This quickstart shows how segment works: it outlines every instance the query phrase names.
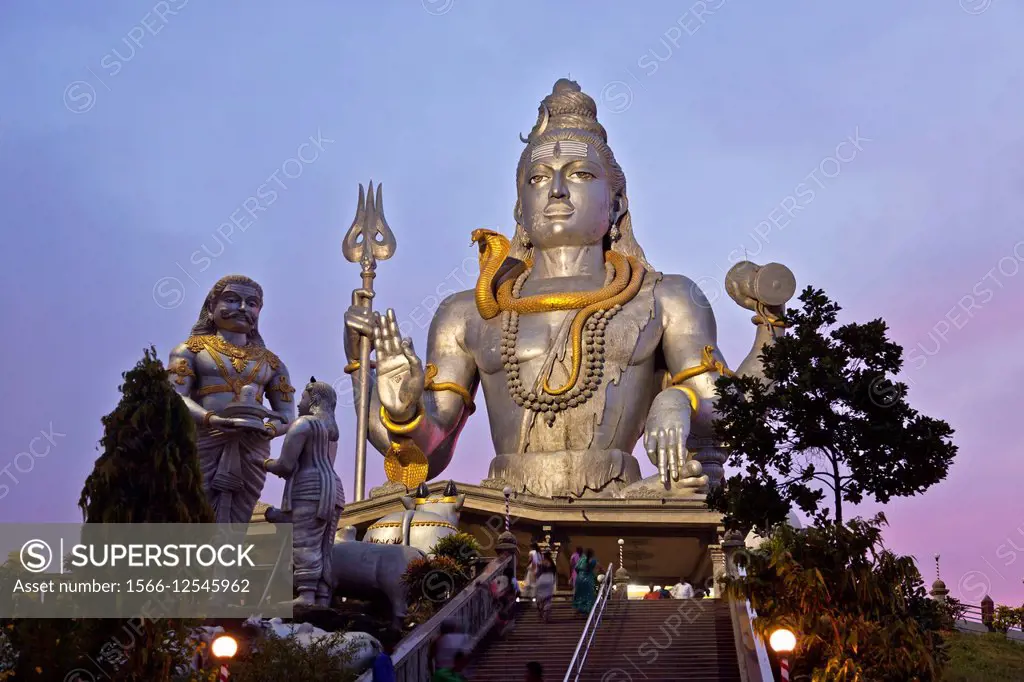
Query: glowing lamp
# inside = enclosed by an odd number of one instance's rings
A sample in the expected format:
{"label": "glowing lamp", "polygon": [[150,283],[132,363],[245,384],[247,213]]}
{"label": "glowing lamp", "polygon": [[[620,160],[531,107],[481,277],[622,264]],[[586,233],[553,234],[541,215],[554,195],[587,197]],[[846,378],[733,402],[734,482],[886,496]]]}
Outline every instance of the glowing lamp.
{"label": "glowing lamp", "polygon": [[231,658],[235,656],[238,650],[238,643],[236,639],[229,635],[219,635],[213,641],[211,645],[211,652],[214,657],[219,658]]}
{"label": "glowing lamp", "polygon": [[781,653],[790,653],[795,649],[796,643],[796,635],[791,631],[783,627],[772,632],[769,639],[769,643],[774,652]]}

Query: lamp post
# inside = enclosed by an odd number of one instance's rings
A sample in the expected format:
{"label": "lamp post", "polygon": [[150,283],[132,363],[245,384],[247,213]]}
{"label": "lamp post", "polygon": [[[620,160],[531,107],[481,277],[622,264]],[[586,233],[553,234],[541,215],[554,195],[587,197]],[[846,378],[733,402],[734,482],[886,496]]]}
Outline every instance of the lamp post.
{"label": "lamp post", "polygon": [[624,548],[625,540],[621,538],[617,540],[619,555],[619,567],[614,573],[613,577],[614,581],[613,585],[616,590],[617,598],[621,600],[628,600],[628,586],[630,581],[630,577],[624,566]]}
{"label": "lamp post", "polygon": [[504,524],[505,530],[500,534],[495,549],[500,560],[511,555],[512,571],[512,580],[516,580],[516,572],[518,560],[518,542],[515,536],[510,529],[510,499],[514,491],[510,486],[506,486],[503,490],[505,501],[505,515]]}
{"label": "lamp post", "polygon": [[510,486],[504,486],[503,493],[505,500],[505,515],[504,519],[505,529],[505,533],[510,532],[510,499],[514,491]]}
{"label": "lamp post", "polygon": [[769,639],[769,643],[773,651],[779,654],[780,670],[780,674],[782,682],[790,682],[788,655],[795,649],[796,643],[796,635],[791,631],[783,627],[772,632]]}
{"label": "lamp post", "polygon": [[215,659],[220,660],[220,665],[218,673],[217,682],[226,682],[229,678],[230,674],[227,661],[237,655],[238,647],[238,643],[236,639],[230,635],[218,635],[212,642],[211,647],[211,653]]}

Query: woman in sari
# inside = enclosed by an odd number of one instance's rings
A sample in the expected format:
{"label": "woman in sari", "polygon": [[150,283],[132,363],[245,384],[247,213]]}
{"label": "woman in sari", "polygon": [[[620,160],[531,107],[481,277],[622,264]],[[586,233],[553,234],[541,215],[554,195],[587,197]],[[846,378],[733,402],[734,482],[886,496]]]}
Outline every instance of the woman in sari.
{"label": "woman in sari", "polygon": [[596,599],[597,585],[596,573],[597,563],[592,549],[587,549],[585,555],[580,558],[575,567],[576,573],[575,591],[573,601],[573,608],[582,614],[588,614],[592,608]]}
{"label": "woman in sari", "polygon": [[528,565],[525,583],[525,597],[532,599],[535,597],[535,588],[541,562],[541,553],[538,543],[532,543],[529,555]]}
{"label": "woman in sari", "polygon": [[574,596],[575,592],[576,572],[576,566],[580,559],[580,558],[584,556],[584,551],[582,547],[576,547],[575,551],[570,558],[570,575],[569,584]]}

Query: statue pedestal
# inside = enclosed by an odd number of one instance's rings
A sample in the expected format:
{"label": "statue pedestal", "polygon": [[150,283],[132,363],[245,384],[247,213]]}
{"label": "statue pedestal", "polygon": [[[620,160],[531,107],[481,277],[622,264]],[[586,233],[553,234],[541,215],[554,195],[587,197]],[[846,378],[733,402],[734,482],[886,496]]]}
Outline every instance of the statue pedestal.
{"label": "statue pedestal", "polygon": [[672,482],[667,486],[661,482],[659,475],[655,474],[630,485],[622,490],[621,495],[623,499],[665,499],[704,500],[709,486],[709,477],[706,475],[678,482]]}
{"label": "statue pedestal", "polygon": [[[625,565],[630,579],[640,585],[673,585],[685,576],[696,586],[702,586],[713,578],[715,571],[713,557],[723,530],[721,515],[706,509],[704,494],[669,496],[651,493],[651,497],[611,498],[543,498],[522,494],[512,495],[510,502],[510,529],[519,547],[527,547],[533,542],[541,542],[550,534],[552,544],[559,542],[563,550],[555,559],[560,584],[567,585],[569,573],[568,556],[576,546],[594,549],[602,574],[610,562],[618,565],[618,539],[622,537]],[[501,489],[458,483],[458,491],[466,496],[459,518],[459,529],[474,535],[485,555],[494,556],[505,527],[505,499]],[[349,503],[342,516],[340,526],[355,526],[362,531],[387,514],[403,510],[399,494]],[[445,482],[437,482],[429,486],[430,495],[442,494]],[[527,553],[522,552],[517,574],[525,575]]]}

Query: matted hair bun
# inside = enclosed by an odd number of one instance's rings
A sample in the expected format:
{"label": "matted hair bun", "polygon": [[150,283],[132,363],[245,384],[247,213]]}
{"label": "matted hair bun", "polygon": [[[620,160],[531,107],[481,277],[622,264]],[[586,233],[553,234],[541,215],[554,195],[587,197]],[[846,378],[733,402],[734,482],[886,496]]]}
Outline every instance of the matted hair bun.
{"label": "matted hair bun", "polygon": [[597,107],[595,101],[583,91],[575,81],[563,78],[558,80],[553,86],[551,94],[545,97],[538,110],[538,120],[527,138],[519,137],[525,143],[533,142],[540,136],[553,131],[571,129],[588,131],[598,135],[602,140],[607,141],[607,133],[597,119]]}

